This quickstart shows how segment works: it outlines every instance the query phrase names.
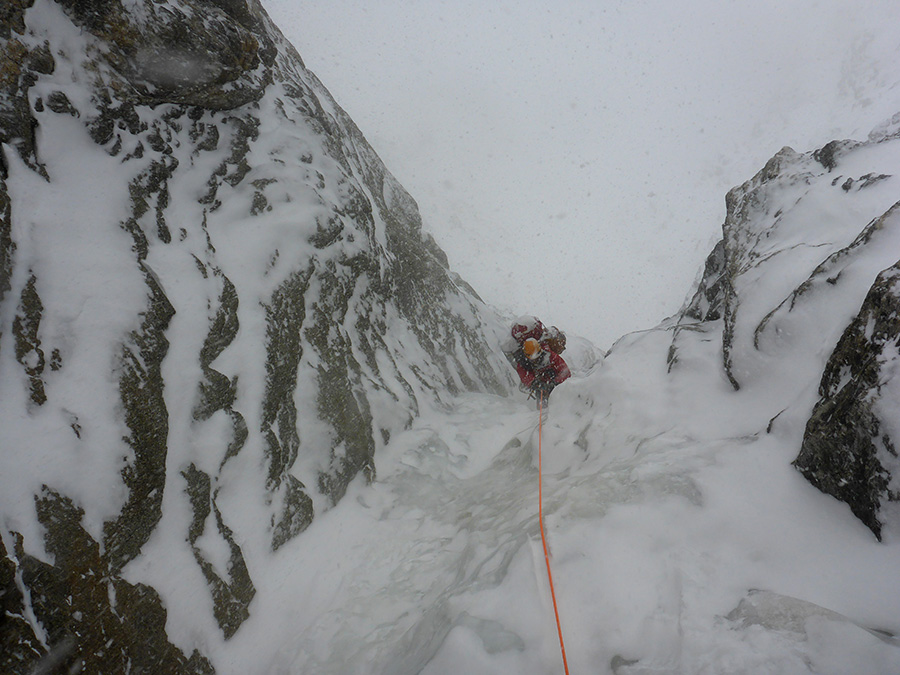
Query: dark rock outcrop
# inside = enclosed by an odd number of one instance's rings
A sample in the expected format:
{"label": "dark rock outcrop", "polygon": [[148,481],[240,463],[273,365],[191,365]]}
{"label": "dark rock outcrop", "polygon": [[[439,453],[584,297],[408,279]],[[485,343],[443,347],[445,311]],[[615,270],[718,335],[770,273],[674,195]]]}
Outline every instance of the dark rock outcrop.
{"label": "dark rock outcrop", "polygon": [[110,83],[116,91],[116,99],[138,104],[176,103],[201,106],[206,109],[228,110],[258,100],[271,79],[271,70],[277,52],[273,37],[264,29],[261,7],[257,0],[183,0],[163,4],[144,2],[139,13],[128,9],[118,0],[58,0],[75,25],[101,40],[106,48],[102,57],[110,67],[108,73],[117,79]]}
{"label": "dark rock outcrop", "polygon": [[880,274],[867,295],[858,315],[846,329],[827,363],[819,389],[820,397],[807,424],[801,451],[794,464],[813,485],[849,505],[854,514],[880,538],[884,520],[882,509],[887,503],[900,501],[900,464],[895,433],[898,399],[889,394],[900,391],[900,377],[896,377],[900,362],[900,262]]}
{"label": "dark rock outcrop", "polygon": [[[101,575],[97,572],[111,568],[98,543],[83,528],[83,512],[68,498],[46,487],[34,498],[38,519],[46,530],[46,544],[55,561],[49,564],[25,552],[21,536],[14,534],[15,544],[13,551],[4,551],[4,567],[29,593],[28,613],[18,584],[5,586],[14,592],[7,602],[12,606],[5,618],[4,640],[18,639],[18,643],[3,653],[4,672],[15,673],[52,672],[142,672],[209,673],[215,672],[208,660],[195,650],[189,658],[168,642],[166,632],[166,611],[154,589],[143,584],[131,584],[115,575]],[[27,614],[32,614],[43,632],[39,642]]]}

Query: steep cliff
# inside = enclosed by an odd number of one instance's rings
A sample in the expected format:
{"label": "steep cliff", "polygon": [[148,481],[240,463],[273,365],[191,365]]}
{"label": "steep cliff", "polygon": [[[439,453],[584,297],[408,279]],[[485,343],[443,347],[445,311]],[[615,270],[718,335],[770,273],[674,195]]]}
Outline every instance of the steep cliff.
{"label": "steep cliff", "polygon": [[415,203],[254,0],[183,0],[156,2],[13,0],[0,9],[0,160],[0,435],[3,455],[2,554],[4,669],[28,673],[43,656],[91,671],[202,672],[213,668],[199,651],[188,655],[172,644],[159,594],[204,587],[210,618],[229,639],[249,616],[256,589],[252,560],[278,549],[306,528],[317,513],[338,502],[355,477],[375,478],[379,450],[427,404],[462,390],[504,392],[509,384],[504,362],[493,347],[499,321],[448,267],[446,258],[422,228]]}

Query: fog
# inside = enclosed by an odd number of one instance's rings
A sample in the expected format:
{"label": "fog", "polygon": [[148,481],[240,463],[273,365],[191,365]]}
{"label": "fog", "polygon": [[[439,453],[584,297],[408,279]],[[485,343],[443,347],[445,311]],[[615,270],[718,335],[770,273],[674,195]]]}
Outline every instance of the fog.
{"label": "fog", "polygon": [[269,13],[419,205],[426,227],[448,254],[451,265],[491,304],[513,314],[529,313],[605,347],[625,332],[649,327],[678,310],[721,231],[727,189],[750,178],[782,146],[811,151],[834,138],[864,138],[873,126],[900,110],[900,5],[893,0],[864,0],[851,4],[829,0],[669,3],[662,0],[620,2],[524,0],[485,3],[474,1],[262,0]]}

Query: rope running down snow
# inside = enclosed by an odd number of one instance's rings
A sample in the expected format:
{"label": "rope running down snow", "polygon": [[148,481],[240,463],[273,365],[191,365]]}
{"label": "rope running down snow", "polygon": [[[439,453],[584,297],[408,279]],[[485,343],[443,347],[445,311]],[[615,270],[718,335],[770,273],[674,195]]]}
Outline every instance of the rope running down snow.
{"label": "rope running down snow", "polygon": [[558,632],[563,664],[566,675],[569,675],[564,643],[550,565],[548,550],[543,523],[542,498],[542,431],[543,409],[543,393],[541,391],[539,411],[540,418],[539,419],[538,435],[539,441],[539,519],[540,529],[549,583]]}

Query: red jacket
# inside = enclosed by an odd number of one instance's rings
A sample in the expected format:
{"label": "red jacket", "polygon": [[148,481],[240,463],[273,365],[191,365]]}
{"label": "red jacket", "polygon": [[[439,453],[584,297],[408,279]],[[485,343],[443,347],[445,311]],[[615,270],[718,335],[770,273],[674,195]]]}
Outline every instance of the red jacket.
{"label": "red jacket", "polygon": [[525,386],[529,386],[536,380],[557,385],[569,378],[571,373],[565,361],[557,354],[545,348],[539,357],[533,360],[519,359],[516,363],[516,369],[521,381]]}

